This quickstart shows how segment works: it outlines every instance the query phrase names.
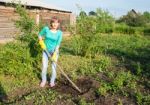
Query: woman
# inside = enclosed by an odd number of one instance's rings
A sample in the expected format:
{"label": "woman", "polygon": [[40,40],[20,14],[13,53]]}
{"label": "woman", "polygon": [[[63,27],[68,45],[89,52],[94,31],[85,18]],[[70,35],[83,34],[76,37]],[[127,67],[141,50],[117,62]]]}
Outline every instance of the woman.
{"label": "woman", "polygon": [[62,30],[61,32],[58,28],[60,24],[60,22],[58,18],[57,17],[53,17],[50,22],[50,28],[47,26],[44,27],[40,32],[38,36],[39,36],[39,45],[40,43],[42,50],[43,48],[42,64],[42,70],[41,77],[42,75],[42,80],[40,84],[40,87],[44,87],[47,81],[47,76],[46,78],[47,73],[48,63],[48,56],[46,52],[44,51],[46,50],[50,53],[52,57],[51,58],[52,64],[51,62],[52,69],[52,73],[50,81],[50,87],[51,87],[55,86],[56,72],[56,63],[58,58],[59,52],[60,42],[61,44],[62,38]]}

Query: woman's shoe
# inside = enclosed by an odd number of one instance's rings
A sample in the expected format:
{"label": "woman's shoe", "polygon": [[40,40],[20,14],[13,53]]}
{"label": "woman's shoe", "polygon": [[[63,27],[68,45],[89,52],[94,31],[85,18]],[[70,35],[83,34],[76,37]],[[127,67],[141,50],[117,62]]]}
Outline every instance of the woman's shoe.
{"label": "woman's shoe", "polygon": [[47,82],[41,82],[40,85],[40,87],[44,87],[46,83]]}
{"label": "woman's shoe", "polygon": [[55,83],[50,83],[50,87],[54,87],[55,85]]}

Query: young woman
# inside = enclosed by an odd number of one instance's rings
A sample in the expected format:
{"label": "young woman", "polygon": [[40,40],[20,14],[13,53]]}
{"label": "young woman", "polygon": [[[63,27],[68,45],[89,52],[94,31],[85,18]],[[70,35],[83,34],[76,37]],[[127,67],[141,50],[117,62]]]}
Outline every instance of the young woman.
{"label": "young woman", "polygon": [[39,45],[40,43],[42,50],[43,48],[42,63],[42,70],[41,77],[42,75],[42,80],[40,84],[40,87],[44,87],[47,81],[47,79],[46,74],[47,76],[48,61],[49,59],[47,53],[44,51],[46,50],[50,53],[51,57],[50,60],[51,58],[52,73],[50,81],[50,87],[51,87],[55,86],[56,72],[56,64],[58,57],[59,53],[59,49],[62,39],[62,31],[58,29],[58,28],[60,24],[60,22],[58,18],[57,17],[53,17],[50,22],[50,28],[47,26],[46,26],[40,31],[38,36],[39,38]]}

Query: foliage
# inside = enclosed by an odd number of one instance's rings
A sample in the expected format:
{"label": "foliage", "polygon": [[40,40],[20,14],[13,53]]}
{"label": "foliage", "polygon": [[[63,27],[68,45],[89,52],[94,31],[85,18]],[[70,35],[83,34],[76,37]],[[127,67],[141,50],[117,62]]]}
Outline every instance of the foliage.
{"label": "foliage", "polygon": [[92,51],[93,50],[94,50],[97,45],[95,42],[96,38],[97,40],[97,34],[95,34],[101,32],[101,33],[105,32],[110,33],[112,32],[112,29],[108,27],[113,27],[114,23],[114,19],[113,18],[109,13],[108,11],[105,11],[99,8],[98,10],[97,8],[96,15],[97,13],[96,17],[84,16],[80,16],[77,18],[76,31],[76,33],[80,36],[76,36],[73,41],[74,44],[75,53],[80,55],[83,56],[90,56]]}
{"label": "foliage", "polygon": [[98,14],[96,12],[92,11],[90,11],[89,14],[89,16],[96,16]]}
{"label": "foliage", "polygon": [[[125,24],[114,24],[114,20],[112,16],[106,11],[98,9],[95,16],[79,16],[77,19],[76,29],[77,33],[76,35],[65,39],[62,44],[61,48],[61,52],[60,56],[59,63],[67,75],[75,80],[80,77],[85,76],[92,78],[92,82],[91,87],[87,93],[73,97],[65,102],[74,101],[74,103],[83,105],[86,104],[90,104],[84,99],[89,93],[96,97],[96,98],[100,99],[102,98],[98,96],[104,96],[105,99],[114,97],[115,96],[120,96],[116,98],[118,98],[119,104],[124,104],[120,97],[127,98],[133,100],[135,104],[146,104],[150,102],[149,90],[149,80],[150,72],[149,74],[150,62],[150,48],[149,36],[131,35],[128,34],[133,34],[140,33],[142,29],[139,29],[142,27],[130,27]],[[19,95],[15,100],[14,104],[18,103],[19,100],[21,104],[26,104],[26,102],[30,102],[34,104],[44,104],[55,103],[56,99],[60,101],[59,99],[65,100],[69,97],[65,96],[64,98],[62,93],[58,95],[55,91],[52,90],[50,91],[46,89],[40,91],[36,88],[34,88],[38,83],[40,78],[41,56],[37,41],[37,36],[34,31],[35,24],[30,21],[30,18],[26,18],[28,12],[22,12],[26,14],[21,15],[20,21],[27,20],[18,25],[22,28],[22,32],[25,33],[21,38],[21,40],[18,40],[0,47],[0,76],[1,82],[0,87],[2,91],[1,94],[9,94],[8,91],[4,93],[3,86],[6,90],[9,86],[9,90],[15,93],[14,90],[21,86],[30,90],[30,85],[35,91],[24,94],[21,99]],[[114,35],[110,34],[112,31],[120,34]],[[100,84],[98,88],[93,85],[97,85],[96,81]],[[79,101],[75,102],[75,99],[80,97]],[[29,87],[24,87],[27,83]],[[94,94],[95,90],[98,95]],[[22,9],[19,9],[20,14]],[[110,33],[108,34],[101,34],[103,33]],[[121,33],[125,33],[122,36]],[[11,80],[13,77],[13,83]],[[58,90],[60,89],[62,85],[61,85]],[[30,26],[31,30],[29,28]]]}
{"label": "foliage", "polygon": [[135,80],[134,79],[130,72],[125,73],[127,72],[120,72],[119,74],[118,72],[112,83],[112,90],[116,92],[117,90],[118,92],[118,88],[120,90],[127,85],[133,83],[131,81]]}
{"label": "foliage", "polygon": [[145,36],[146,35],[150,35],[150,28],[144,28],[143,32]]}
{"label": "foliage", "polygon": [[20,18],[20,19],[16,21],[16,27],[20,28],[20,29],[22,33],[21,37],[20,35],[20,40],[25,41],[31,42],[30,41],[34,38],[37,31],[38,31],[38,27],[36,27],[34,20],[29,16],[28,11],[24,8],[23,8],[21,4],[16,4],[15,7],[16,12],[19,14]]}
{"label": "foliage", "polygon": [[79,70],[78,69],[79,74],[84,75],[88,75],[86,76],[90,75],[94,75],[100,72],[102,72],[106,70],[108,66],[109,67],[111,65],[111,61],[108,57],[104,56],[98,56],[100,57],[97,56],[96,58],[92,59],[88,59],[83,61],[80,65]]}
{"label": "foliage", "polygon": [[146,23],[146,27],[149,27],[150,25],[150,12],[146,11],[143,13],[143,17],[145,18]]}
{"label": "foliage", "polygon": [[108,91],[111,89],[110,85],[104,82],[102,82],[100,88],[98,88],[97,92],[99,95],[106,96]]}
{"label": "foliage", "polygon": [[97,17],[95,18],[97,19],[96,24],[97,22],[96,27],[96,32],[108,33],[107,32],[107,30],[110,30],[110,26],[112,30],[113,29],[115,21],[114,20],[113,16],[107,11],[103,10],[99,8],[96,10]]}
{"label": "foliage", "polygon": [[[32,68],[33,67],[32,64],[34,62],[30,55],[29,49],[26,43],[8,43],[10,44],[6,44],[3,48],[4,49],[1,49],[0,57],[2,61],[1,60],[0,68],[1,74],[10,75],[12,75],[16,77],[20,77],[27,76],[27,75],[31,77],[32,77],[33,73]],[[30,72],[32,73],[29,73]]]}
{"label": "foliage", "polygon": [[[19,15],[20,16],[19,20],[16,21],[16,26],[20,28],[21,30],[22,35],[20,35],[18,41],[17,39],[16,43],[9,43],[5,45],[3,50],[0,51],[2,51],[0,56],[4,59],[3,60],[1,67],[1,73],[3,73],[9,75],[13,75],[17,77],[21,77],[21,75],[33,75],[27,72],[31,72],[32,73],[34,69],[33,69],[37,63],[39,63],[40,56],[39,52],[41,51],[39,46],[37,42],[37,35],[36,35],[38,27],[35,24],[32,18],[30,18],[30,17],[27,10],[19,3],[14,5],[16,11]],[[4,63],[7,62],[8,60],[8,63]]]}
{"label": "foliage", "polygon": [[81,11],[79,14],[80,17],[86,17],[87,15],[85,11]]}
{"label": "foliage", "polygon": [[141,14],[142,13],[137,13],[133,10],[132,10],[128,12],[127,15],[122,16],[117,22],[120,22],[118,23],[123,22],[130,26],[137,27],[141,26],[145,26],[147,22],[146,23],[148,16],[147,15],[149,14],[145,13],[145,15]]}

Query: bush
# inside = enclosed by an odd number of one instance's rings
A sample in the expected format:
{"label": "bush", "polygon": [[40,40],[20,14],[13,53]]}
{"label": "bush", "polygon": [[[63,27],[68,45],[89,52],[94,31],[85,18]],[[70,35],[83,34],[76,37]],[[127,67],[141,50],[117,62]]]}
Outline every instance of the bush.
{"label": "bush", "polygon": [[114,30],[114,32],[118,33],[127,34],[132,35],[130,34],[135,34],[136,32],[136,28],[127,26],[116,26]]}
{"label": "bush", "polygon": [[37,64],[39,60],[39,52],[41,51],[39,47],[38,46],[37,39],[38,41],[37,35],[36,35],[38,27],[37,28],[32,18],[30,18],[28,14],[26,9],[21,6],[21,4],[17,4],[15,5],[16,11],[20,17],[20,19],[16,21],[16,26],[19,27],[22,33],[22,36],[21,34],[16,42],[17,43],[9,43],[4,46],[1,50],[0,57],[0,58],[4,59],[0,62],[2,62],[0,65],[1,73],[3,73],[7,75],[13,75],[17,77],[26,76],[24,75],[29,76],[33,75],[32,73],[34,69],[35,64],[37,68]]}
{"label": "bush", "polygon": [[117,74],[112,83],[113,87],[114,92],[115,91],[118,91],[119,88],[121,90],[125,85],[130,84],[131,80],[133,79],[131,74],[129,71],[128,73],[124,72],[121,72]]}
{"label": "bush", "polygon": [[1,72],[0,73],[7,75],[12,75],[16,77],[29,76],[31,77],[33,75],[31,75],[33,71],[31,70],[33,70],[32,66],[33,62],[33,60],[30,55],[29,49],[26,43],[21,43],[17,42],[19,43],[11,43],[7,44],[3,47],[2,48],[4,49],[1,49],[0,58],[1,58],[0,69]]}
{"label": "bush", "polygon": [[74,38],[73,42],[74,44],[74,48],[73,48],[75,53],[82,56],[89,56],[93,54],[91,54],[92,52],[92,48],[93,50],[96,46],[97,48],[97,43],[93,43],[96,39],[97,41],[97,35],[98,37],[97,33],[111,33],[113,32],[113,28],[112,28],[114,25],[114,18],[110,15],[108,11],[105,11],[101,9],[97,9],[96,14],[97,14],[96,16],[92,16],[82,15],[78,17],[77,16],[76,32],[78,35],[78,36]]}
{"label": "bush", "polygon": [[145,36],[146,35],[150,35],[150,28],[144,28],[143,32]]}
{"label": "bush", "polygon": [[108,27],[106,28],[105,29],[105,33],[113,33],[113,31],[114,31],[112,27]]}
{"label": "bush", "polygon": [[106,96],[108,91],[111,90],[111,86],[108,84],[104,82],[102,82],[100,87],[98,88],[97,93],[99,95]]}
{"label": "bush", "polygon": [[87,60],[82,62],[82,65],[81,63],[79,70],[77,71],[83,75],[93,75],[97,73],[105,71],[111,64],[111,61],[108,57],[104,56],[98,56],[95,58],[91,59],[87,59]]}

